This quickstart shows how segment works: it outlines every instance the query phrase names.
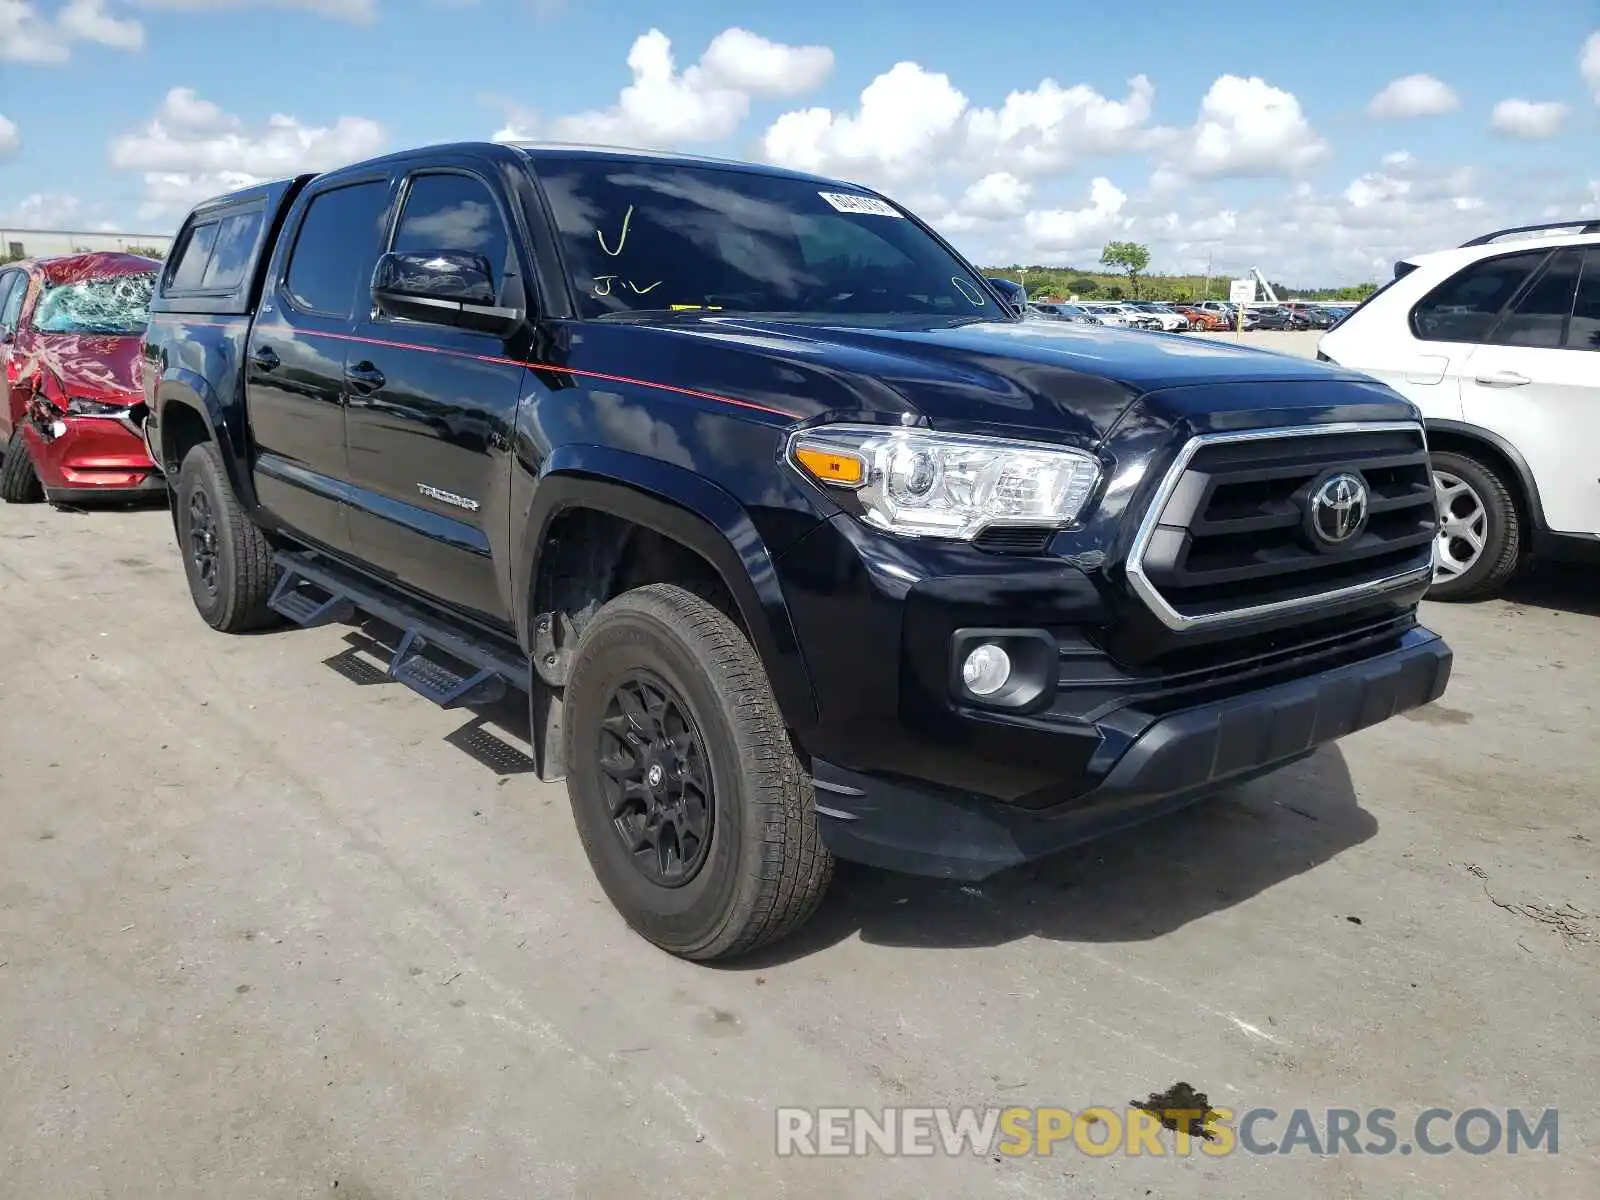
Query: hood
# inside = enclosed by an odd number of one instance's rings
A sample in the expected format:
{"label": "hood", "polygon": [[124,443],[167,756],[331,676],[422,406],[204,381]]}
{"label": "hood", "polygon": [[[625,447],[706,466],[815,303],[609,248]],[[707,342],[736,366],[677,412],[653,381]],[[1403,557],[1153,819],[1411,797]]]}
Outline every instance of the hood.
{"label": "hood", "polygon": [[[1104,439],[1139,398],[1191,388],[1168,416],[1177,421],[1218,400],[1211,385],[1304,385],[1267,389],[1278,406],[1327,408],[1343,402],[1339,389],[1357,388],[1370,404],[1374,385],[1367,377],[1310,360],[1187,337],[1056,321],[963,321],[868,317],[830,321],[807,318],[702,317],[641,321],[700,339],[739,344],[796,371],[865,377],[878,386],[854,394],[901,401],[938,428],[967,432],[989,432],[1088,444]],[[1383,397],[1403,405],[1391,392]],[[1255,386],[1239,392],[1260,394]]]}
{"label": "hood", "polygon": [[143,398],[139,372],[141,338],[137,335],[53,334],[36,332],[32,335],[27,352],[37,370],[55,377],[69,397],[131,402]]}

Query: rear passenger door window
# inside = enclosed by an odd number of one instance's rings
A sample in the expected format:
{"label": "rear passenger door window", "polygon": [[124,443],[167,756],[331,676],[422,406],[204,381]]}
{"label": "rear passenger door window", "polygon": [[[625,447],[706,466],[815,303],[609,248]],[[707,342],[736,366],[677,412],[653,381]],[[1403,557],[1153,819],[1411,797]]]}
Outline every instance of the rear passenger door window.
{"label": "rear passenger door window", "polygon": [[292,251],[285,282],[288,293],[298,307],[329,316],[348,317],[353,313],[364,267],[369,267],[382,237],[388,212],[389,184],[385,179],[334,188],[313,197],[301,222]]}
{"label": "rear passenger door window", "polygon": [[391,249],[397,252],[422,252],[445,251],[480,255],[488,262],[494,286],[499,289],[507,265],[510,243],[509,234],[493,196],[482,180],[459,173],[428,173],[412,178]]}
{"label": "rear passenger door window", "polygon": [[1557,254],[1515,303],[1514,307],[1486,339],[1490,344],[1552,349],[1563,347],[1567,323],[1573,309],[1574,298],[1582,265],[1582,251],[1568,250]]}
{"label": "rear passenger door window", "polygon": [[1411,319],[1414,335],[1421,340],[1474,343],[1482,343],[1499,321],[1500,315],[1547,256],[1548,251],[1538,250],[1505,255],[1481,261],[1466,268],[1429,293],[1413,310]]}
{"label": "rear passenger door window", "polygon": [[1593,248],[1587,251],[1577,288],[1572,315],[1565,342],[1567,349],[1600,350],[1600,248]]}

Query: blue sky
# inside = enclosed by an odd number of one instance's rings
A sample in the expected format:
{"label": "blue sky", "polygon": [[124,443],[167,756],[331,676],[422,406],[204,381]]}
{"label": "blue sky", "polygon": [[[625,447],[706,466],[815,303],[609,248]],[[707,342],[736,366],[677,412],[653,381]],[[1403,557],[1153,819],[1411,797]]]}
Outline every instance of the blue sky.
{"label": "blue sky", "polygon": [[1149,242],[1157,269],[1239,271],[1257,263],[1273,277],[1300,283],[1378,278],[1395,256],[1451,243],[1492,226],[1600,212],[1600,38],[1597,0],[1528,0],[1520,7],[1477,0],[1332,0],[1324,4],[987,5],[921,0],[642,4],[627,0],[262,0],[0,0],[0,224],[171,230],[192,201],[246,181],[428,141],[520,135],[593,137],[782,161],[884,187],[986,262],[1091,262],[1111,237]]}

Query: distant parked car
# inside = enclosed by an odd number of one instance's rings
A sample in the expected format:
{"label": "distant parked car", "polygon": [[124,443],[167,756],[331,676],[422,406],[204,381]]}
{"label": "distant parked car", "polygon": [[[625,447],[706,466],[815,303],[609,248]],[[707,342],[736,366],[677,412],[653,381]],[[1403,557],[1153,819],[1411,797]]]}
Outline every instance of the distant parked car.
{"label": "distant parked car", "polygon": [[1032,309],[1052,318],[1077,323],[1100,325],[1104,323],[1086,309],[1076,304],[1040,302],[1029,305]]}
{"label": "distant parked car", "polygon": [[1262,306],[1253,310],[1251,314],[1255,319],[1256,327],[1265,330],[1298,331],[1313,328],[1310,319],[1305,315],[1286,308],[1274,306]]}
{"label": "distant parked car", "polygon": [[1106,302],[1087,306],[1089,311],[1101,319],[1104,324],[1147,330],[1161,330],[1161,324],[1156,318],[1122,303],[1116,302]]}
{"label": "distant parked car", "polygon": [[136,255],[98,252],[20,262],[0,270],[0,444],[5,450],[0,472],[0,498],[11,503],[36,501],[73,502],[89,497],[116,499],[163,491],[165,481],[143,445],[139,423],[145,401],[139,376],[140,340],[148,325],[150,300],[160,263]]}
{"label": "distant parked car", "polygon": [[1177,309],[1189,319],[1191,327],[1205,331],[1220,331],[1231,328],[1225,315],[1219,312],[1194,306],[1181,306]]}
{"label": "distant parked car", "polygon": [[1187,317],[1170,305],[1157,302],[1130,302],[1129,307],[1153,317],[1158,321],[1162,330],[1168,332],[1187,332],[1192,324]]}

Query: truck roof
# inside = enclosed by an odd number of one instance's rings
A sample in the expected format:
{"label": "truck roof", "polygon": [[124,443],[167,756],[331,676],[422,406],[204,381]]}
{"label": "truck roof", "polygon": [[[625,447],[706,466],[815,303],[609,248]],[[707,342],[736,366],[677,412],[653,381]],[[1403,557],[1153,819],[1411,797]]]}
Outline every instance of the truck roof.
{"label": "truck roof", "polygon": [[306,183],[319,175],[407,160],[420,154],[498,151],[510,148],[534,160],[578,159],[634,159],[708,167],[781,177],[827,185],[864,186],[851,182],[761,163],[659,150],[592,143],[545,141],[490,142],[485,140],[424,145],[354,162],[327,172],[306,174],[267,181],[212,197],[195,206],[196,212],[222,205],[238,204],[260,197],[279,195],[290,185]]}

